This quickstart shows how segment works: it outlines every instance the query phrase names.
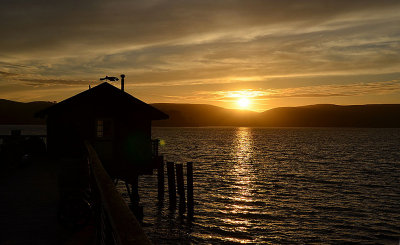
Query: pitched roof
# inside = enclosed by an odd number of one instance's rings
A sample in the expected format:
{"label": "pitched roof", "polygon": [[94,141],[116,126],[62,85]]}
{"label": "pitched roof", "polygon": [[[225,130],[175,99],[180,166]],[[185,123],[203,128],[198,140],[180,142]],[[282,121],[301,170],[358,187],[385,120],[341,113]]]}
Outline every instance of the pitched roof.
{"label": "pitched roof", "polygon": [[132,112],[133,113],[140,113],[146,115],[152,120],[168,119],[170,117],[161,111],[123,91],[108,83],[104,81],[104,83],[78,94],[36,113],[35,116],[42,117],[54,113],[70,109],[78,109],[82,105],[103,106],[109,104],[116,106],[115,111],[122,110],[126,113]]}

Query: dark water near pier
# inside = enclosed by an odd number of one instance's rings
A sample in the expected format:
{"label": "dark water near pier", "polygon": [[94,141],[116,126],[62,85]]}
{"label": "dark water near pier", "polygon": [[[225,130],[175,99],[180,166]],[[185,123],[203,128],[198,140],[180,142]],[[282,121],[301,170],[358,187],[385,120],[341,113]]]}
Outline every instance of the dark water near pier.
{"label": "dark water near pier", "polygon": [[321,243],[399,244],[400,235],[400,129],[287,128],[153,128],[153,138],[164,139],[165,145],[160,148],[167,160],[182,163],[189,161],[194,161],[195,195],[195,214],[194,221],[190,222],[177,211],[169,211],[167,192],[163,207],[157,205],[156,175],[141,177],[140,184],[141,203],[144,207],[144,229],[155,244],[200,243],[246,243],[253,244],[268,243],[272,244]]}

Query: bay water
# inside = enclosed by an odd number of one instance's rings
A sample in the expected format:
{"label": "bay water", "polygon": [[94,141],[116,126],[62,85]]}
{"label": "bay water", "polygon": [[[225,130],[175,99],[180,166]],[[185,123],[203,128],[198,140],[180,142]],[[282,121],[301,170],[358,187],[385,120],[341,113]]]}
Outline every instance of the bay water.
{"label": "bay water", "polygon": [[194,165],[194,191],[195,207],[193,221],[176,211],[169,209],[167,191],[163,204],[157,201],[157,176],[140,176],[140,201],[144,208],[143,226],[150,239],[156,244],[318,244],[358,243],[365,244],[398,244],[400,237],[400,129],[342,128],[263,128],[229,127],[207,128],[152,128],[153,137],[161,140],[160,152],[164,155],[166,160],[181,163],[192,161]]}
{"label": "bay water", "polygon": [[[194,194],[195,204],[193,220],[188,219],[186,214],[180,214],[178,209],[169,209],[167,187],[164,202],[160,203],[157,199],[157,175],[140,176],[140,202],[144,209],[143,229],[155,244],[330,244],[399,244],[400,238],[400,129],[360,128],[248,128],[244,127],[164,128],[152,128],[152,136],[161,140],[160,152],[166,160],[184,164],[189,161],[194,162]],[[45,134],[45,125],[1,125],[0,134],[9,134],[11,129],[22,129],[22,134]],[[119,183],[118,187],[127,201],[129,201],[123,184]]]}

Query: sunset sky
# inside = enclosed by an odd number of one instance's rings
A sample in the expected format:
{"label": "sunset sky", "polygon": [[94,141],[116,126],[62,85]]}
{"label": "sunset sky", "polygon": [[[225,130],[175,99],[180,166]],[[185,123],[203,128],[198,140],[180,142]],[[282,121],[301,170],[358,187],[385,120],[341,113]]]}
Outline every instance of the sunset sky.
{"label": "sunset sky", "polygon": [[259,111],[277,107],[329,103],[345,105],[351,104],[400,103],[400,0],[362,0],[252,1],[231,0],[173,1],[154,0],[132,1],[80,1],[76,0],[40,1],[1,0],[0,11],[0,98],[26,102],[39,100],[60,101],[99,83],[99,77],[126,75],[126,91],[147,103],[202,103],[231,108],[239,108],[241,103],[248,103],[248,109]]}

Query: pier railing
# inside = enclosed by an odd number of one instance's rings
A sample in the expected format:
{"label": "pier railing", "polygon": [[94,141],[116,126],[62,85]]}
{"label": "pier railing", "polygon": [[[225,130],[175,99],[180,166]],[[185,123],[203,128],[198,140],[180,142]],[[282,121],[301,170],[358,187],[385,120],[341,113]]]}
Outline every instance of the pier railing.
{"label": "pier railing", "polygon": [[92,185],[91,184],[96,218],[96,239],[95,244],[115,244],[120,245],[147,244],[151,244],[150,240],[148,239],[139,223],[118,191],[115,187],[113,182],[103,167],[101,162],[96,152],[89,142],[85,142],[88,152],[88,158],[91,171]]}

